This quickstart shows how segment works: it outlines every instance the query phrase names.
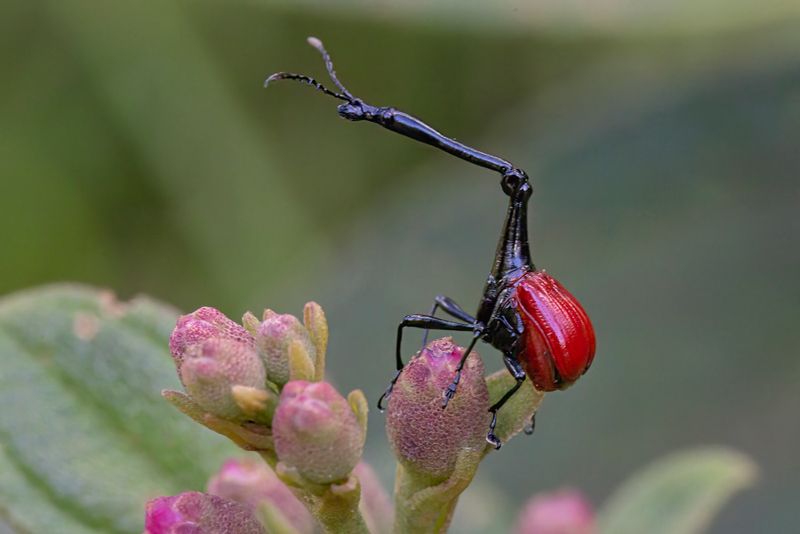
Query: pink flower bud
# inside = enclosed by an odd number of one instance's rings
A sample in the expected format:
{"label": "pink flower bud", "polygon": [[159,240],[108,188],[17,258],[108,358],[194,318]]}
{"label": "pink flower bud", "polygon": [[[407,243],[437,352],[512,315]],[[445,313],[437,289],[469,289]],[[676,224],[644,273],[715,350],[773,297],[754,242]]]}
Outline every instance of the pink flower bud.
{"label": "pink flower bud", "polygon": [[284,386],[272,424],[273,434],[278,457],[281,462],[312,482],[326,484],[346,480],[361,457],[365,439],[365,434],[348,402],[328,382],[291,381]]}
{"label": "pink flower bud", "polygon": [[410,361],[397,380],[389,400],[386,424],[389,440],[399,461],[409,470],[434,478],[446,478],[452,473],[459,452],[466,448],[481,450],[485,447],[490,418],[488,411],[488,392],[484,377],[484,366],[477,353],[473,350],[464,365],[456,394],[443,410],[443,393],[454,379],[458,363],[465,349],[457,346],[450,337],[433,341],[417,356]]}
{"label": "pink flower bud", "polygon": [[314,529],[314,521],[305,507],[267,465],[260,461],[253,459],[232,459],[225,462],[221,469],[208,483],[208,493],[238,502],[254,509],[264,502],[268,503],[278,510],[288,523],[292,525],[300,534],[311,534]]}
{"label": "pink flower bud", "polygon": [[241,326],[231,320],[219,311],[210,307],[203,307],[190,314],[180,317],[170,337],[170,350],[174,358],[179,372],[184,358],[185,353],[188,347],[200,344],[210,338],[219,338],[235,340],[252,346],[254,342],[252,336]]}
{"label": "pink flower bud", "polygon": [[150,501],[146,504],[145,534],[211,534],[220,533],[255,534],[265,534],[265,530],[249,508],[236,502],[216,496],[195,492],[187,492],[174,496],[160,497]]}
{"label": "pink flower bud", "polygon": [[313,363],[316,359],[316,349],[307,330],[296,317],[290,314],[278,314],[268,309],[264,315],[264,319],[258,329],[255,340],[258,349],[265,364],[270,381],[281,387],[290,380],[289,356],[290,345],[295,342],[300,343]]}
{"label": "pink flower bud", "polygon": [[245,386],[265,391],[266,375],[262,361],[251,344],[236,339],[221,337],[212,337],[199,344],[189,345],[183,354],[183,363],[180,368],[179,374],[188,394],[199,406],[208,412],[231,421],[257,420],[266,422],[269,414],[265,411],[261,414],[245,413],[233,394],[232,387],[237,386]]}
{"label": "pink flower bud", "polygon": [[576,490],[565,489],[555,492],[535,495],[529,499],[519,516],[515,530],[515,534],[592,534],[596,533],[596,527],[593,510],[591,505],[580,492]]}

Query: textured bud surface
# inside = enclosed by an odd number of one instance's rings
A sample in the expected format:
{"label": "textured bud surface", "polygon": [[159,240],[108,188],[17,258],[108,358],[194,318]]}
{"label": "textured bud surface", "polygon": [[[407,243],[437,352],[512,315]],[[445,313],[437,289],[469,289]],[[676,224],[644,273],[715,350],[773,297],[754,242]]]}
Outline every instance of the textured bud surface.
{"label": "textured bud surface", "polygon": [[147,503],[145,517],[145,534],[213,534],[226,533],[249,534],[264,534],[265,530],[249,508],[236,502],[216,496],[195,492],[188,492],[173,496],[157,498]]}
{"label": "textured bud surface", "polygon": [[278,509],[285,519],[301,533],[313,533],[314,522],[311,516],[304,506],[267,465],[257,459],[232,459],[225,462],[221,469],[208,483],[208,493],[239,502],[252,508],[256,508],[262,503],[266,502]]}
{"label": "textured bud surface", "polygon": [[345,480],[359,461],[363,450],[365,435],[348,402],[328,382],[291,381],[283,388],[280,401],[272,423],[275,445],[279,460],[286,465],[295,469],[304,477],[313,482],[324,484]]}
{"label": "textured bud surface", "polygon": [[264,319],[258,329],[255,341],[260,354],[264,361],[270,381],[280,386],[290,381],[289,353],[292,343],[300,343],[308,355],[312,364],[316,359],[316,349],[307,330],[296,317],[290,314],[280,314],[267,310],[264,315]]}
{"label": "textured bud surface", "polygon": [[443,393],[453,380],[457,365],[465,349],[457,346],[450,337],[433,341],[416,357],[408,363],[395,385],[388,404],[387,433],[396,455],[406,468],[434,478],[443,478],[448,476],[454,468],[458,453],[463,449],[482,450],[485,446],[485,438],[490,418],[488,414],[488,392],[484,377],[484,366],[477,353],[473,350],[464,366],[456,394],[444,410],[442,406]]}
{"label": "textured bud surface", "polygon": [[183,364],[178,372],[187,392],[196,403],[208,412],[229,420],[250,420],[253,416],[244,412],[234,397],[232,388],[238,385],[265,390],[266,375],[262,361],[251,344],[234,339],[217,337],[208,339],[201,343],[188,346],[183,355]]}
{"label": "textured bud surface", "polygon": [[515,534],[593,534],[597,532],[593,510],[591,505],[578,490],[565,489],[556,492],[534,495],[526,504],[520,514],[515,530]]}
{"label": "textured bud surface", "polygon": [[200,344],[210,338],[219,338],[235,340],[252,346],[254,342],[252,336],[242,327],[214,308],[208,307],[203,307],[190,314],[180,317],[170,337],[170,351],[174,358],[179,371],[187,348],[191,346]]}

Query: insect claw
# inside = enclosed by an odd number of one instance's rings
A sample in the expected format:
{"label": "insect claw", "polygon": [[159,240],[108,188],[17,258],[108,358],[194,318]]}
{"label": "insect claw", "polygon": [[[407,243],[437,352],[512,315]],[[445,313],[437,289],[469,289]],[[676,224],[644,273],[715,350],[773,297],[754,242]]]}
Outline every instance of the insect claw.
{"label": "insect claw", "polygon": [[442,409],[446,408],[450,400],[455,396],[457,384],[454,382],[449,385],[447,389],[443,393],[444,400],[443,398]]}
{"label": "insect claw", "polygon": [[530,422],[523,430],[526,435],[531,435],[534,433],[536,422],[536,413],[534,412],[535,413],[531,416],[531,420]]}
{"label": "insect claw", "polygon": [[390,396],[392,387],[391,386],[382,394],[377,403],[377,407],[380,412],[383,413],[384,411],[383,402],[384,400],[388,400],[389,396]]}

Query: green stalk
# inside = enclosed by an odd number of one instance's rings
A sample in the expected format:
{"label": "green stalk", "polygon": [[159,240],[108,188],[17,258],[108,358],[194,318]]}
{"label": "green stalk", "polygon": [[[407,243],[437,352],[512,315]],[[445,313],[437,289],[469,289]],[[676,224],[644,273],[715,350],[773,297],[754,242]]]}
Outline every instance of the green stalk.
{"label": "green stalk", "polygon": [[315,518],[324,531],[333,534],[345,533],[360,534],[370,534],[359,508],[361,488],[357,478],[353,476],[342,484],[321,485],[312,483],[305,480],[297,474],[285,469],[277,460],[274,454],[264,451],[260,455]]}
{"label": "green stalk", "polygon": [[460,453],[453,471],[449,477],[437,480],[409,469],[398,463],[397,468],[395,490],[395,503],[396,511],[393,532],[397,534],[428,533],[445,533],[448,529],[460,494],[468,487],[474,476],[483,454],[483,450],[473,450],[465,449]]}

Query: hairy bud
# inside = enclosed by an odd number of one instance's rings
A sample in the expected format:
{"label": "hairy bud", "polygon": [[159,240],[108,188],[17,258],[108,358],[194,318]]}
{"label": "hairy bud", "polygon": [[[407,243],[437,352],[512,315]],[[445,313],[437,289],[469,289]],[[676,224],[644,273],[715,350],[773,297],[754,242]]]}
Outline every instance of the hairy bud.
{"label": "hairy bud", "polygon": [[210,338],[201,343],[189,346],[183,355],[183,361],[179,373],[188,394],[199,406],[208,412],[228,420],[237,421],[253,420],[267,423],[269,416],[268,410],[254,410],[248,405],[242,402],[242,394],[234,395],[235,388],[249,388],[267,395],[265,388],[266,376],[263,364],[252,345],[237,340],[226,338]]}
{"label": "hairy bud", "polygon": [[253,346],[254,342],[253,338],[244,328],[228,318],[221,312],[211,307],[203,307],[189,314],[180,317],[170,337],[170,350],[180,373],[185,353],[189,347],[202,344],[206,340],[214,338],[223,339],[229,339]]}
{"label": "hairy bud", "polygon": [[216,496],[195,492],[186,492],[175,496],[161,497],[147,502],[145,517],[145,534],[194,534],[232,532],[239,534],[265,534],[265,530],[249,508],[236,502]]}
{"label": "hairy bud", "polygon": [[456,394],[443,410],[443,393],[453,380],[457,366],[465,349],[456,345],[451,338],[442,338],[432,342],[404,368],[395,385],[388,404],[387,431],[390,442],[399,461],[409,470],[436,479],[449,477],[455,467],[457,456],[463,449],[483,450],[489,422],[488,407],[488,392],[484,377],[484,366],[477,353],[472,352],[465,363]]}
{"label": "hairy bud", "polygon": [[365,432],[349,403],[327,382],[292,381],[285,385],[272,424],[275,446],[280,462],[295,470],[306,479],[319,484],[327,484],[346,480],[361,457],[365,439]]}

